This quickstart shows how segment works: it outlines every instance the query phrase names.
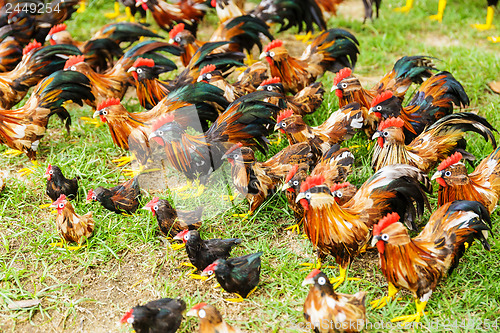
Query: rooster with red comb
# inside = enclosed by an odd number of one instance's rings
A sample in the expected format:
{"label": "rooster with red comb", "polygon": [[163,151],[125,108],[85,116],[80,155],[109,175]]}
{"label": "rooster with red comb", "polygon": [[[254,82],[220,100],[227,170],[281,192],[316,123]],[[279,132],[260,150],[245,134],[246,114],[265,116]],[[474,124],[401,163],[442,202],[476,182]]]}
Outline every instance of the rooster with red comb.
{"label": "rooster with red comb", "polygon": [[333,281],[337,282],[335,288],[346,280],[346,271],[351,261],[369,241],[370,230],[374,223],[390,211],[397,211],[406,217],[410,227],[415,228],[414,219],[423,213],[424,206],[428,204],[425,192],[431,193],[431,185],[426,175],[416,168],[408,165],[399,165],[386,167],[378,171],[362,185],[351,200],[341,206],[337,202],[330,191],[330,187],[325,184],[325,176],[321,174],[308,177],[302,184],[296,201],[301,203],[305,210],[304,229],[306,234],[317,251],[318,261],[318,266],[322,266],[320,261],[330,254],[335,257],[340,269],[340,276]]}
{"label": "rooster with red comb", "polygon": [[331,71],[336,72],[345,67],[353,68],[356,63],[359,51],[358,46],[358,42],[352,34],[342,29],[331,29],[323,32],[313,40],[311,45],[309,45],[300,58],[295,58],[289,55],[281,40],[274,40],[264,48],[264,52],[260,56],[261,59],[265,58],[269,64],[271,76],[280,78],[286,92],[290,92],[294,94],[316,81],[316,79],[327,71]]}
{"label": "rooster with red comb", "polygon": [[469,174],[464,163],[460,162],[463,156],[460,152],[456,152],[446,159],[438,166],[437,170],[432,179],[437,181],[439,185],[438,198],[438,206],[456,200],[475,200],[481,202],[491,214],[497,206],[500,195],[500,148],[496,148],[491,154],[481,161],[473,172]]}
{"label": "rooster with red comb", "polygon": [[427,303],[438,283],[445,276],[451,274],[458,264],[466,248],[466,243],[470,245],[474,239],[478,239],[486,250],[490,250],[490,246],[487,240],[488,232],[491,226],[490,216],[486,208],[480,203],[476,201],[454,201],[445,204],[435,211],[420,234],[414,238],[410,238],[407,230],[402,223],[398,222],[400,217],[397,213],[391,213],[383,218],[374,226],[373,231],[372,245],[377,247],[379,254],[381,270],[389,285],[389,295],[371,303],[373,307],[381,307],[394,297],[400,288],[408,289],[414,295],[416,306],[416,313],[412,315],[407,315],[394,318],[390,321],[418,322],[425,313],[424,311]]}

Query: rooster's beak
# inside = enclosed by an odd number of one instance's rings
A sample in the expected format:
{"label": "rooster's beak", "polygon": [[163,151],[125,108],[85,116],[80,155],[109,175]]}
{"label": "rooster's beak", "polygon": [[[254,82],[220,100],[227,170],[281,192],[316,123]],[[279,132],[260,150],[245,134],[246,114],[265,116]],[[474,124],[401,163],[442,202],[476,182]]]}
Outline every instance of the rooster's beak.
{"label": "rooster's beak", "polygon": [[331,92],[333,92],[338,89],[337,85],[333,85],[330,91]]}
{"label": "rooster's beak", "polygon": [[302,283],[302,285],[303,287],[309,285],[313,285],[315,283],[313,278],[306,278]]}
{"label": "rooster's beak", "polygon": [[377,131],[373,134],[372,139],[372,140],[377,138],[381,137],[381,133],[378,131]]}
{"label": "rooster's beak", "polygon": [[305,199],[305,194],[303,193],[299,193],[296,199],[296,202],[298,202],[302,199]]}
{"label": "rooster's beak", "polygon": [[431,179],[431,180],[435,180],[442,177],[442,172],[440,171],[436,171],[438,172],[435,172]]}
{"label": "rooster's beak", "polygon": [[262,52],[259,57],[259,59],[263,59],[267,56],[267,52]]}
{"label": "rooster's beak", "polygon": [[371,246],[374,247],[375,247],[378,241],[381,240],[380,235],[376,235],[378,236],[374,236],[372,237]]}
{"label": "rooster's beak", "polygon": [[148,140],[150,140],[158,135],[155,134],[155,132],[152,132],[148,137]]}
{"label": "rooster's beak", "polygon": [[274,131],[275,131],[279,130],[280,126],[279,128],[279,123],[277,123],[276,125],[275,123]]}
{"label": "rooster's beak", "polygon": [[370,114],[375,112],[374,111],[372,107],[368,110],[369,115]]}
{"label": "rooster's beak", "polygon": [[168,43],[170,44],[174,44],[174,40],[173,39],[169,39]]}
{"label": "rooster's beak", "polygon": [[93,115],[93,118],[95,118],[99,116],[100,116],[100,111],[95,111]]}
{"label": "rooster's beak", "polygon": [[193,309],[189,310],[186,314],[186,316],[197,316],[197,311],[196,309]]}
{"label": "rooster's beak", "polygon": [[152,210],[151,209],[151,208],[147,206],[145,206],[139,209],[145,210],[148,211]]}
{"label": "rooster's beak", "polygon": [[130,73],[136,71],[136,67],[132,67],[126,72]]}
{"label": "rooster's beak", "polygon": [[278,189],[280,191],[285,191],[290,188],[290,185],[287,183],[283,183],[285,184],[280,185]]}

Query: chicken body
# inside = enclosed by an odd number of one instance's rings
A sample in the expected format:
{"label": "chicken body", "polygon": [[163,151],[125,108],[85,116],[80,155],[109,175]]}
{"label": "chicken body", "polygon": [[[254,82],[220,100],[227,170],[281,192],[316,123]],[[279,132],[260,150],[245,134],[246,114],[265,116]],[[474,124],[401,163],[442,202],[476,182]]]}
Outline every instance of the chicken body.
{"label": "chicken body", "polygon": [[89,212],[81,216],[76,214],[73,207],[69,201],[67,201],[65,195],[61,195],[57,200],[53,202],[52,207],[57,209],[56,225],[62,238],[69,242],[74,242],[81,244],[92,235],[94,228],[93,212]]}
{"label": "chicken body", "polygon": [[199,303],[194,306],[187,312],[186,316],[194,316],[200,318],[199,333],[242,333],[242,331],[226,323],[223,319],[219,311],[213,306],[206,303]]}
{"label": "chicken body", "polygon": [[306,278],[303,282],[301,286],[311,285],[309,292],[305,300],[303,310],[304,314],[304,318],[314,326],[316,332],[326,333],[341,332],[358,332],[362,330],[365,324],[366,316],[365,300],[366,296],[366,292],[359,292],[353,295],[338,293],[335,292],[331,283],[326,275],[318,269],[314,269]]}
{"label": "chicken body", "polygon": [[49,165],[44,175],[45,178],[47,178],[46,193],[54,202],[63,194],[69,199],[76,199],[78,192],[78,184],[79,176],[72,179],[68,179],[64,177],[61,170],[58,166],[49,164]]}
{"label": "chicken body", "polygon": [[303,53],[300,58],[295,58],[290,56],[282,41],[276,40],[267,45],[260,57],[265,59],[269,62],[271,76],[280,78],[286,92],[296,93],[312,83],[327,70],[335,72],[345,67],[354,67],[359,51],[358,46],[358,42],[352,34],[342,29],[331,29],[321,33],[318,37],[316,37]]}
{"label": "chicken body", "polygon": [[141,193],[138,182],[138,177],[134,177],[133,179],[128,180],[123,183],[109,189],[100,186],[93,190],[89,190],[87,197],[87,201],[93,200],[98,201],[105,208],[118,214],[125,213],[131,214],[135,212],[139,206],[141,198]]}
{"label": "chicken body", "polygon": [[412,165],[427,173],[456,150],[461,150],[465,154],[470,155],[463,150],[463,140],[465,132],[469,131],[479,133],[496,148],[496,142],[492,131],[496,131],[486,119],[473,113],[467,113],[463,113],[451,114],[441,119],[429,127],[412,141],[408,146],[404,144],[405,140],[403,131],[404,121],[399,118],[390,118],[380,123],[378,130],[372,137],[377,139],[372,158],[372,169],[377,170],[388,165],[399,163]]}
{"label": "chicken body", "polygon": [[419,321],[424,312],[425,305],[439,282],[445,275],[449,275],[458,264],[465,251],[465,243],[471,245],[474,239],[480,240],[485,249],[489,250],[490,246],[487,240],[487,233],[490,229],[491,223],[488,211],[482,204],[476,201],[453,201],[445,204],[435,211],[422,231],[416,238],[410,238],[406,229],[399,221],[399,214],[390,214],[383,219],[374,227],[372,244],[378,247],[381,270],[389,284],[397,288],[404,288],[413,293],[417,303],[417,313],[404,319]]}
{"label": "chicken body", "polygon": [[495,210],[500,196],[500,148],[498,148],[482,161],[471,174],[468,174],[465,164],[461,162],[462,154],[458,152],[449,157],[440,164],[432,178],[436,180],[440,185],[438,193],[438,205],[440,205],[457,200],[468,200],[481,202],[488,210],[491,214]]}

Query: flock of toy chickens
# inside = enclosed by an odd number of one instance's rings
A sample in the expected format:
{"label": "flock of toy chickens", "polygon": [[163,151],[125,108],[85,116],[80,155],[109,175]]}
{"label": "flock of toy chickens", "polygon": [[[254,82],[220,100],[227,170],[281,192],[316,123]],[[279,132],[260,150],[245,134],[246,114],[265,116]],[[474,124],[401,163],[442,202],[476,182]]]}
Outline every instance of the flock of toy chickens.
{"label": "flock of toy chickens", "polygon": [[[4,1],[0,0],[0,87],[0,142],[11,148],[6,154],[26,154],[36,167],[36,153],[52,115],[58,115],[69,132],[71,123],[68,103],[87,104],[95,110],[92,116],[107,124],[115,145],[134,153],[120,162],[136,161],[140,167],[133,178],[110,188],[99,187],[89,191],[86,200],[99,202],[105,209],[128,216],[141,207],[140,175],[147,173],[154,156],[161,154],[169,167],[197,184],[200,196],[212,173],[228,161],[234,186],[248,200],[250,216],[276,191],[283,191],[295,216],[296,230],[302,229],[316,251],[318,260],[301,285],[311,285],[304,306],[304,317],[319,332],[358,331],[366,320],[365,292],[351,295],[336,293],[335,289],[347,280],[349,264],[370,246],[378,250],[381,270],[388,283],[388,295],[370,304],[376,309],[393,300],[399,289],[409,290],[415,297],[416,313],[392,319],[406,322],[419,321],[430,297],[441,278],[452,271],[475,238],[488,250],[487,236],[491,226],[489,214],[496,208],[500,193],[500,148],[496,148],[493,126],[482,116],[468,112],[454,113],[454,107],[468,107],[469,99],[461,84],[449,72],[437,70],[430,56],[404,56],[370,90],[363,87],[353,70],[359,55],[358,42],[353,34],[343,29],[327,29],[324,12],[335,13],[340,0],[264,0],[248,13],[240,0],[181,0],[173,4],[162,0],[123,1],[131,18],[137,7],[143,14],[149,10],[161,29],[169,31],[169,41],[139,23],[109,23],[84,43],[71,38],[71,25],[63,23],[76,11],[78,0],[54,0],[52,14],[34,15],[22,9],[7,11]],[[183,243],[193,270],[192,278],[205,279],[213,275],[224,290],[239,296],[228,301],[241,301],[251,295],[259,283],[262,252],[231,258],[231,249],[241,243],[241,239],[203,239],[198,231],[203,210],[177,211],[168,200],[155,197],[142,207],[156,216],[161,233]],[[78,216],[70,201],[78,199],[78,179],[66,179],[58,166],[48,164],[46,193],[57,211],[56,224],[63,241],[53,245],[77,251],[96,228],[92,212]],[[163,298],[129,310],[120,321],[131,324],[137,332],[174,332],[180,327],[186,304],[182,299]],[[372,157],[373,175],[358,188],[346,181],[354,167],[354,155],[341,145],[358,133],[375,142]],[[332,112],[323,124],[311,127],[303,116],[313,115],[322,103],[325,90],[317,79],[328,71],[336,73],[331,91],[338,98],[340,109]],[[296,26],[299,32],[321,31],[296,59],[288,53],[287,42],[273,38],[268,25],[278,25],[282,31]],[[240,332],[225,322],[215,307],[200,302],[186,313],[200,319],[200,332]],[[469,175],[464,161],[473,159],[464,137],[467,132],[478,133],[496,149]],[[198,40],[197,25],[213,6],[221,22],[208,41]],[[430,206],[427,197],[432,191],[432,179],[439,184],[438,205],[417,237],[410,238],[408,230],[419,231],[418,220]],[[290,144],[263,162],[256,159],[255,150],[266,154],[272,132],[284,135]],[[120,103],[128,89],[135,89],[138,101],[145,111],[131,113]],[[339,264],[339,276],[331,279],[318,269],[329,255]],[[180,63],[185,68],[172,80],[161,80],[158,75],[176,69]],[[372,17],[372,2],[379,8],[380,1],[364,1],[367,19]],[[240,66],[245,66],[236,81],[229,74]],[[259,48],[261,61],[254,62],[252,49]],[[410,100],[406,94],[413,84],[418,86]],[[14,108],[34,87],[22,108]],[[326,320],[336,325],[326,329],[319,324]],[[1,188],[6,181],[0,177]]]}

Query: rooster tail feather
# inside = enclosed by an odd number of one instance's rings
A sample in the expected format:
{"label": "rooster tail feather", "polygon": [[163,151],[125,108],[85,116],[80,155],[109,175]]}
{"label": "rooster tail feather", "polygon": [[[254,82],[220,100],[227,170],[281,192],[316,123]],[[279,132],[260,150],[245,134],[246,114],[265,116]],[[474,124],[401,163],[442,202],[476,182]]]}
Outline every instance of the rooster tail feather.
{"label": "rooster tail feather", "polygon": [[272,41],[274,38],[269,31],[269,28],[265,22],[258,18],[248,15],[243,15],[230,20],[226,26],[226,36],[230,37],[230,41],[237,44],[242,48],[239,49],[244,49],[251,53],[252,46],[257,45],[260,51],[262,51],[262,44],[260,38],[262,34]]}
{"label": "rooster tail feather", "polygon": [[162,57],[156,52],[167,52],[177,56],[179,56],[181,51],[179,48],[168,43],[158,41],[148,40],[139,43],[131,48],[118,60],[117,64],[120,64],[126,71],[132,66],[134,62],[139,56],[144,57],[149,57],[154,59],[155,63],[168,58]]}
{"label": "rooster tail feather", "polygon": [[422,83],[424,78],[428,78],[432,76],[432,71],[437,69],[432,61],[437,58],[426,56],[418,55],[416,56],[405,56],[401,58],[394,64],[393,71],[395,72],[395,76],[396,80],[409,80],[414,83],[418,84]]}
{"label": "rooster tail feather", "polygon": [[126,42],[132,42],[136,41],[141,37],[163,38],[161,36],[144,27],[143,25],[135,23],[126,22],[110,23],[103,30],[103,34],[108,38],[113,40],[117,43]]}
{"label": "rooster tail feather", "polygon": [[311,52],[322,53],[324,54],[324,59],[322,63],[325,69],[333,72],[337,72],[345,67],[354,68],[359,52],[359,43],[355,36],[349,32],[343,29],[329,29],[315,38],[311,45]]}

